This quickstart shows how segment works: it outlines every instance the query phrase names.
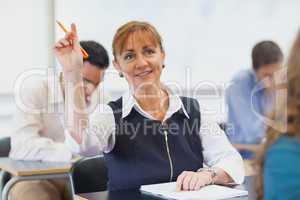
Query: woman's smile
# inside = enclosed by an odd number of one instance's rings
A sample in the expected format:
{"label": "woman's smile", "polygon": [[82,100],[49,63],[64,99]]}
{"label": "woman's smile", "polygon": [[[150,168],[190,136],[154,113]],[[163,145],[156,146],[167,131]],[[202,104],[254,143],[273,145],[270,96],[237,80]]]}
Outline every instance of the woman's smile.
{"label": "woman's smile", "polygon": [[154,71],[151,69],[147,69],[145,70],[144,70],[135,74],[135,77],[140,78],[144,78],[152,73]]}

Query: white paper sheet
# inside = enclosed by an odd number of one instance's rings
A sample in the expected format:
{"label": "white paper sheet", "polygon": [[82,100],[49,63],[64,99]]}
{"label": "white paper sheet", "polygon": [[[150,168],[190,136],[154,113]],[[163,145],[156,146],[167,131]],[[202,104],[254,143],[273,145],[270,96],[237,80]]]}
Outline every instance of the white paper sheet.
{"label": "white paper sheet", "polygon": [[162,197],[163,198],[171,199],[184,200],[213,200],[224,199],[242,196],[247,196],[248,192],[244,190],[230,188],[228,187],[216,185],[209,185],[204,187],[197,191],[184,191],[176,192],[176,182],[169,182],[171,183],[166,183],[149,185],[145,185],[141,187],[141,191],[144,193]]}

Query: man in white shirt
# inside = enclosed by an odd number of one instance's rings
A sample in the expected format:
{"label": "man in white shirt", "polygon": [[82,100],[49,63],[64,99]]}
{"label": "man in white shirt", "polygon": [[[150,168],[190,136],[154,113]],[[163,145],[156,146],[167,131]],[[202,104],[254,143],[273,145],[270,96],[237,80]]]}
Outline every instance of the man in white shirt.
{"label": "man in white shirt", "polygon": [[[10,158],[20,160],[35,160],[44,161],[65,162],[70,161],[72,157],[72,153],[64,143],[65,139],[65,131],[64,114],[66,109],[65,100],[64,80],[63,73],[54,73],[45,77],[26,80],[22,86],[21,94],[16,94],[17,104],[18,109],[15,115],[14,126],[14,130],[11,136],[11,147]],[[92,41],[81,41],[80,45],[89,55],[88,59],[84,59],[84,65],[82,69],[83,85],[86,100],[86,104],[92,108],[99,103],[108,103],[108,98],[102,92],[96,93],[99,84],[103,80],[105,72],[109,64],[109,58],[107,52],[103,46],[96,42]],[[33,181],[31,182],[23,182],[17,184],[10,193],[9,198],[13,200],[17,200],[53,199],[68,199],[69,192],[65,181]],[[96,100],[94,97],[98,97]]]}

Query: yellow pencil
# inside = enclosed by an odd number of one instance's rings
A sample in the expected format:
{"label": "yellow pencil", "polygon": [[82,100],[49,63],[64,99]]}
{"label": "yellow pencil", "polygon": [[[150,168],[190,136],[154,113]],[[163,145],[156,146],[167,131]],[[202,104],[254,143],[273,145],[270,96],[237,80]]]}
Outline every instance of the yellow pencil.
{"label": "yellow pencil", "polygon": [[[62,30],[66,33],[68,32],[67,28],[60,22],[57,20],[56,21],[57,23]],[[80,49],[83,55],[83,58],[86,59],[89,57],[88,53],[82,48],[80,46]]]}

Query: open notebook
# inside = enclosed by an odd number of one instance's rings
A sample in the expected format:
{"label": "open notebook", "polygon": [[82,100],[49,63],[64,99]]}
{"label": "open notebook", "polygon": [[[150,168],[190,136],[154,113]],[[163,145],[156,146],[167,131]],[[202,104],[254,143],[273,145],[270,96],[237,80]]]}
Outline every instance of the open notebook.
{"label": "open notebook", "polygon": [[230,198],[242,196],[247,196],[248,192],[244,190],[234,189],[227,187],[216,185],[209,185],[204,187],[197,191],[183,191],[177,192],[175,191],[176,187],[176,182],[171,182],[169,183],[156,184],[148,185],[143,185],[140,190],[144,193],[168,199],[189,200],[214,200]]}

